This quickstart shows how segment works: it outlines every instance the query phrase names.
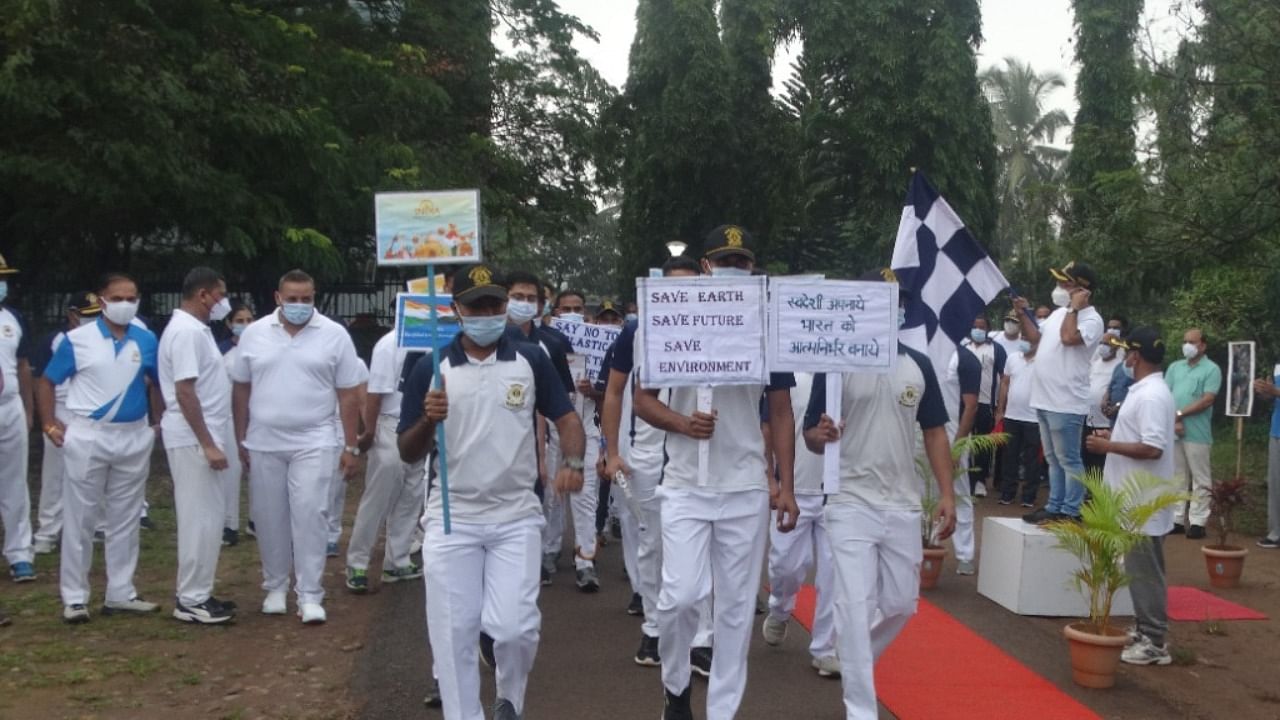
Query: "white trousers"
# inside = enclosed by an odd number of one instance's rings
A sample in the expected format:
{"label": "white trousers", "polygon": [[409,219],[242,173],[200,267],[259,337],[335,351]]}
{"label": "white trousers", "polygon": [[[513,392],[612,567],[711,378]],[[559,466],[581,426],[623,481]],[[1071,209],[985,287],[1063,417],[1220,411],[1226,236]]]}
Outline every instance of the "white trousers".
{"label": "white trousers", "polygon": [[251,451],[250,480],[251,517],[254,522],[263,570],[263,590],[270,591],[288,591],[291,571],[295,577],[298,603],[321,603],[324,597],[322,583],[328,527],[328,501],[338,448],[324,447],[280,452]]}
{"label": "white trousers", "polygon": [[396,430],[398,418],[384,415],[379,417],[373,446],[369,451],[365,484],[347,549],[347,567],[368,569],[372,550],[380,527],[385,523],[383,569],[390,570],[411,565],[410,552],[415,528],[424,508],[424,466],[422,462],[411,465],[400,461]]}
{"label": "white trousers", "polygon": [[[957,562],[973,562],[975,555],[975,524],[974,499],[971,493],[969,472],[959,472],[953,478],[953,487],[955,499],[956,526],[951,539]],[[953,422],[946,425],[949,439],[954,442],[958,426]],[[971,453],[964,453],[959,462],[960,468],[968,468],[971,458]],[[925,482],[934,482],[931,472]]]}
{"label": "white trousers", "polygon": [[[64,442],[63,534],[61,548],[60,586],[63,604],[89,604],[89,572],[92,566],[94,529],[101,519],[104,526],[108,602],[125,602],[136,596],[133,578],[139,555],[139,517],[142,507],[155,435],[145,421],[130,423],[103,423],[77,417],[68,426]],[[105,513],[99,510],[105,504]]]}
{"label": "white trousers", "polygon": [[1211,507],[1209,492],[1212,486],[1211,467],[1210,463],[1212,446],[1208,444],[1186,442],[1178,439],[1174,444],[1175,478],[1183,492],[1190,492],[1191,500],[1180,508],[1178,520],[1179,524],[1206,526],[1209,519]]}
{"label": "white trousers", "polygon": [[920,512],[877,510],[854,504],[827,504],[826,519],[834,562],[836,635],[841,666],[843,697],[847,720],[877,720],[878,714],[874,682],[874,663],[905,626],[916,610],[919,588],[919,571],[922,558]]}
{"label": "white trousers", "polygon": [[587,434],[584,461],[584,481],[582,490],[571,495],[569,500],[571,509],[575,534],[575,566],[579,569],[593,566],[597,548],[596,520],[599,496],[600,481],[596,469],[596,463],[600,455],[599,436]]}
{"label": "white trousers", "polygon": [[15,396],[0,404],[0,521],[5,526],[4,555],[10,565],[19,562],[29,562],[33,561],[32,532],[30,520],[30,499],[27,481],[28,459],[28,430],[23,402]]}
{"label": "white trousers", "polygon": [[672,693],[683,693],[690,681],[690,653],[705,600],[713,597],[715,652],[707,694],[706,720],[727,720],[734,717],[742,700],[747,674],[747,659],[762,568],[768,516],[768,494],[764,491],[723,492],[663,487],[658,492],[662,505],[663,572],[657,612],[663,685]]}
{"label": "white trousers", "polygon": [[[204,603],[213,592],[224,524],[224,476],[230,469],[216,471],[210,468],[203,450],[197,445],[167,449],[167,456],[173,481],[178,540],[177,597],[182,606],[190,607]],[[220,432],[211,427],[211,433]]]}
{"label": "white trousers", "polygon": [[427,626],[435,673],[439,682],[445,720],[485,720],[481,704],[477,638],[482,631],[494,639],[496,697],[512,702],[518,714],[523,711],[528,677],[534,662],[540,638],[541,617],[537,602],[539,592],[540,540],[543,518],[535,515],[515,522],[487,525],[452,522],[451,534],[445,536],[442,523],[427,519],[424,558]]}
{"label": "white trousers", "polygon": [[336,451],[334,457],[334,466],[331,471],[328,499],[325,512],[327,529],[326,536],[327,543],[338,544],[342,533],[342,522],[344,513],[347,485],[346,479],[337,463],[339,455]]}
{"label": "white trousers", "polygon": [[240,510],[241,488],[243,477],[243,469],[237,449],[238,445],[234,433],[234,424],[228,423],[226,438],[222,447],[227,458],[228,468],[220,474],[223,488],[222,495],[224,505],[223,520],[223,527],[238,531],[240,527]]}
{"label": "white trousers", "polygon": [[795,608],[797,594],[801,588],[808,572],[815,567],[816,606],[809,649],[813,658],[835,656],[834,605],[832,559],[824,512],[822,495],[796,495],[800,516],[795,529],[787,534],[779,531],[774,523],[770,525],[770,548],[768,556],[768,572],[770,588],[769,613],[775,620],[788,621]]}
{"label": "white trousers", "polygon": [[[41,472],[41,487],[38,502],[38,527],[34,536],[36,540],[52,543],[57,542],[62,530],[62,503],[64,468],[64,460],[63,449],[56,446],[46,435],[43,439],[43,454]],[[55,417],[65,425],[69,424],[70,418],[64,404],[58,403],[55,409]]]}

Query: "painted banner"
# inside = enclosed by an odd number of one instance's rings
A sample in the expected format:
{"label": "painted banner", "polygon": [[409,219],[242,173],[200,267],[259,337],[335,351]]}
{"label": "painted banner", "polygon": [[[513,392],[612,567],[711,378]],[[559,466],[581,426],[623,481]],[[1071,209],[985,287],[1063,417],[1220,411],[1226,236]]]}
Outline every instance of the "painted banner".
{"label": "painted banner", "polygon": [[481,258],[480,199],[479,190],[452,190],[433,192],[380,193],[375,195],[376,252],[377,264],[383,266],[397,266],[435,264],[456,264],[478,262]]}
{"label": "painted banner", "polygon": [[762,276],[748,277],[637,278],[637,294],[641,323],[639,336],[641,384],[647,388],[730,385],[741,384],[767,384],[766,351],[766,279]]}
{"label": "painted banner", "polygon": [[438,321],[434,326],[431,320],[431,309],[430,296],[425,294],[399,293],[397,297],[396,308],[396,318],[397,346],[404,349],[415,350],[427,350],[446,345],[453,340],[460,330],[460,326],[452,308],[450,295],[440,294],[436,296],[436,309]]}
{"label": "painted banner", "polygon": [[771,371],[845,372],[888,373],[896,364],[898,333],[897,320],[898,285],[893,283],[848,281],[782,277],[773,279],[770,284],[769,367]]}

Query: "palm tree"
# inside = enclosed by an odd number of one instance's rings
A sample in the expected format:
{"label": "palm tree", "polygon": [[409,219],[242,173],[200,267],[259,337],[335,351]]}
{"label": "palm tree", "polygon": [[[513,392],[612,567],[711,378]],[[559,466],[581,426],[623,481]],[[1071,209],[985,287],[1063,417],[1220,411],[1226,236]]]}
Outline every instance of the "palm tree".
{"label": "palm tree", "polygon": [[1017,261],[1018,267],[1029,269],[1041,267],[1040,246],[1056,237],[1056,218],[1060,202],[1064,163],[1069,151],[1052,146],[1057,132],[1071,123],[1062,109],[1044,110],[1044,104],[1049,94],[1066,85],[1063,76],[1056,72],[1037,73],[1029,64],[1008,56],[1003,67],[993,66],[982,73],[981,78],[991,107],[1000,163],[999,191],[1000,213],[996,242],[997,251],[1001,256]]}

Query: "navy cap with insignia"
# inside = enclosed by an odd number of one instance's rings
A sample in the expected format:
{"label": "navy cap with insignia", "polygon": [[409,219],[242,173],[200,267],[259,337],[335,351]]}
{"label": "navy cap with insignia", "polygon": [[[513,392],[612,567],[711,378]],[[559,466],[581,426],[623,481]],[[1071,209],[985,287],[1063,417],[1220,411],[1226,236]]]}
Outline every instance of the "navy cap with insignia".
{"label": "navy cap with insignia", "polygon": [[508,296],[507,288],[499,282],[499,275],[494,269],[483,263],[460,266],[453,278],[452,289],[453,298],[457,302],[464,305],[468,305],[484,298],[493,298],[505,301]]}
{"label": "navy cap with insignia", "polygon": [[704,259],[712,260],[733,255],[743,255],[754,262],[755,257],[750,247],[753,242],[752,235],[745,229],[737,225],[728,224],[717,227],[706,236],[704,243]]}

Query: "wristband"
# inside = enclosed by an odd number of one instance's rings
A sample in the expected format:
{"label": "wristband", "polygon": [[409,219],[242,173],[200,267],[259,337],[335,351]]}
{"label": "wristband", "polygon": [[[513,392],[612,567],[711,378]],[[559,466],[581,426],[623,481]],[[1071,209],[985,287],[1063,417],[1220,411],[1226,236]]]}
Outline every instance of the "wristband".
{"label": "wristband", "polygon": [[583,471],[585,466],[583,457],[563,457],[563,465],[567,468],[574,471]]}

